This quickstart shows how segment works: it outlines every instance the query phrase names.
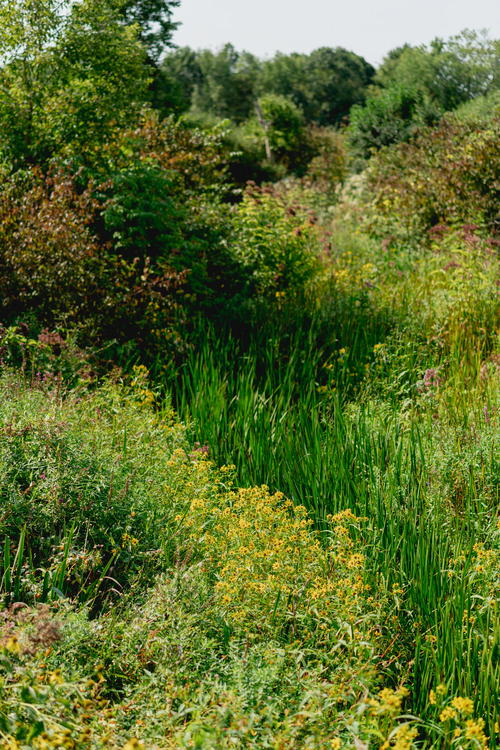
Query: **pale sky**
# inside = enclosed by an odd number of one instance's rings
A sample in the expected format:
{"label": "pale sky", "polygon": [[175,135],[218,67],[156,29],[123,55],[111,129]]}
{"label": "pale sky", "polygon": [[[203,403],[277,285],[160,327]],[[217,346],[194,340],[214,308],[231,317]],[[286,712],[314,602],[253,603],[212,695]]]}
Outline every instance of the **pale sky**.
{"label": "pale sky", "polygon": [[181,0],[181,7],[176,11],[175,20],[182,22],[174,37],[174,42],[180,46],[217,48],[230,41],[238,50],[247,50],[261,57],[272,56],[276,51],[308,53],[321,46],[341,46],[360,54],[373,64],[378,64],[389,50],[406,42],[413,44],[427,43],[436,36],[447,38],[466,28],[488,29],[492,38],[500,37],[500,0]]}

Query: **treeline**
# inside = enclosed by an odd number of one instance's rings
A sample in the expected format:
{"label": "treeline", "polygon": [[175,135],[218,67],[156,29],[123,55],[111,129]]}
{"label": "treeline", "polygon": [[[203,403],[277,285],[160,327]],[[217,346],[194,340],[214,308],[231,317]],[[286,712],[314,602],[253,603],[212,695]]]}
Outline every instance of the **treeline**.
{"label": "treeline", "polygon": [[35,4],[29,0],[0,1],[0,125],[2,129],[0,160],[4,171],[16,170],[26,164],[42,164],[58,156],[87,162],[118,129],[137,123],[145,108],[158,112],[160,118],[181,116],[186,125],[207,128],[224,121],[231,175],[236,182],[277,178],[289,171],[304,174],[312,159],[328,150],[338,153],[338,145],[324,129],[345,130],[351,158],[366,159],[374,149],[409,139],[419,127],[436,123],[443,114],[485,96],[494,102],[500,86],[500,41],[489,39],[485,32],[466,31],[447,40],[436,39],[427,46],[405,45],[389,52],[377,71],[360,55],[340,47],[322,47],[309,54],[277,54],[267,61],[227,44],[218,51],[172,48],[175,26],[173,12],[179,0],[41,0]]}
{"label": "treeline", "polygon": [[261,141],[267,133],[271,153],[288,150],[288,167],[303,168],[303,161],[291,155],[299,139],[309,158],[316,148],[306,137],[306,128],[347,127],[350,149],[355,157],[367,158],[373,149],[407,140],[420,127],[437,123],[442,115],[480,97],[490,96],[499,90],[500,46],[498,40],[490,40],[485,32],[465,31],[447,40],[435,39],[429,45],[411,46],[406,44],[389,52],[377,71],[362,57],[346,49],[322,47],[309,54],[276,54],[272,59],[263,60],[245,51],[237,51],[230,43],[217,51],[180,48],[168,52],[160,65],[164,89],[169,91],[167,99],[172,110],[200,122],[208,122],[212,119],[227,119],[234,123],[236,140],[247,149],[252,138],[261,130]]}
{"label": "treeline", "polygon": [[284,96],[300,108],[305,120],[320,125],[337,125],[348,115],[351,107],[364,101],[367,88],[374,78],[375,70],[364,58],[343,48],[321,47],[308,55],[296,53],[287,55],[280,53],[270,60],[262,60],[248,52],[239,52],[229,43],[216,52],[205,49],[196,51],[187,47],[179,48],[168,53],[162,63],[162,69],[172,86],[173,103],[180,113],[189,110],[232,120],[240,123],[255,115],[255,105],[259,97],[269,94]]}
{"label": "treeline", "polygon": [[429,44],[413,47],[406,44],[389,52],[377,70],[362,57],[341,47],[322,47],[309,54],[294,53],[290,54],[277,53],[272,59],[263,60],[245,51],[239,52],[229,43],[217,51],[207,49],[199,50],[183,47],[168,52],[160,65],[167,86],[171,88],[170,106],[179,113],[188,111],[206,113],[240,123],[255,114],[255,103],[261,95],[272,94],[288,97],[302,112],[307,122],[325,126],[337,125],[346,121],[353,106],[362,104],[395,87],[400,87],[420,93],[434,112],[450,111],[467,101],[499,88],[500,82],[500,49],[498,41],[490,41],[484,32],[466,31],[447,40],[436,39]]}

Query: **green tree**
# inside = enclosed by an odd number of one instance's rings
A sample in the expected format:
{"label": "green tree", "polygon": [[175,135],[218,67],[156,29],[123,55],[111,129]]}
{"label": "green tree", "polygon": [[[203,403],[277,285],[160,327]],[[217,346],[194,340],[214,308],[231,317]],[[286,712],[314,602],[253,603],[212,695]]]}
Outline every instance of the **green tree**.
{"label": "green tree", "polygon": [[124,25],[120,4],[109,0],[0,0],[0,124],[3,136],[1,147],[2,157],[15,168],[25,163],[40,163],[55,153],[86,150],[91,151],[115,126],[132,121],[148,97],[148,73],[145,50],[137,36],[137,27]]}
{"label": "green tree", "polygon": [[323,47],[312,52],[309,56],[298,54],[287,55],[279,54],[264,64],[259,83],[260,92],[270,92],[289,97],[302,109],[307,120],[323,125],[338,124],[349,112],[351,106],[364,101],[366,90],[372,79],[375,69],[361,57],[340,47],[334,48]]}
{"label": "green tree", "polygon": [[198,53],[188,47],[179,47],[168,52],[164,57],[161,64],[161,71],[163,75],[164,88],[169,90],[174,109],[179,112],[185,112],[190,108],[195,87],[202,85],[203,75],[198,60]]}
{"label": "green tree", "polygon": [[37,125],[43,102],[43,93],[46,89],[54,70],[55,62],[47,52],[57,39],[63,26],[64,18],[58,0],[0,0],[0,60],[2,67],[0,74],[0,121],[3,137],[2,151],[4,158],[15,158],[21,151],[29,160],[34,154],[39,135]]}
{"label": "green tree", "polygon": [[140,37],[149,54],[154,60],[158,60],[167,47],[171,46],[172,36],[179,23],[173,22],[173,11],[180,5],[180,0],[122,0],[121,5],[124,18],[127,25],[138,24]]}
{"label": "green tree", "polygon": [[258,84],[259,94],[272,93],[285,96],[291,99],[305,112],[309,102],[307,60],[307,55],[296,53],[288,54],[278,53],[270,60],[263,62]]}
{"label": "green tree", "polygon": [[500,88],[500,40],[490,40],[486,32],[479,32],[471,30],[466,30],[444,42],[438,39],[431,43],[432,54],[437,58],[435,88],[432,92],[435,97],[446,110],[454,109],[461,104],[477,97],[491,92]]}
{"label": "green tree", "polygon": [[231,44],[227,44],[217,52],[202,50],[197,55],[197,63],[200,72],[198,79],[194,84],[192,92],[192,106],[194,110],[211,113],[221,118],[229,118],[237,122],[243,122],[253,111],[256,94],[256,83],[260,66],[258,60],[248,52],[238,52]]}
{"label": "green tree", "polygon": [[147,54],[147,61],[151,80],[149,88],[151,103],[163,115],[182,111],[182,89],[178,82],[170,76],[161,66],[161,60],[168,48],[172,47],[172,35],[178,25],[173,19],[173,11],[180,5],[180,0],[115,0],[119,5],[125,24],[129,26],[136,25],[138,30],[138,36]]}
{"label": "green tree", "polygon": [[434,109],[421,89],[400,86],[393,86],[377,95],[369,98],[364,106],[354,106],[351,111],[350,118],[350,124],[347,131],[350,149],[354,156],[364,159],[368,158],[373,151],[392,144],[409,140],[419,127],[425,124],[432,124],[438,120],[440,113]]}
{"label": "green tree", "polygon": [[340,123],[348,114],[351,107],[364,101],[367,87],[370,83],[375,72],[372,66],[363,58],[356,54],[340,47],[334,48],[323,47],[312,52],[308,60],[308,80],[309,102],[305,111],[308,118],[321,125],[331,125]]}
{"label": "green tree", "polygon": [[485,32],[466,30],[447,40],[435,39],[427,46],[413,47],[406,45],[389,53],[376,73],[375,81],[382,87],[402,86],[422,90],[444,111],[452,110],[464,102],[498,89],[500,85],[500,40],[490,40]]}

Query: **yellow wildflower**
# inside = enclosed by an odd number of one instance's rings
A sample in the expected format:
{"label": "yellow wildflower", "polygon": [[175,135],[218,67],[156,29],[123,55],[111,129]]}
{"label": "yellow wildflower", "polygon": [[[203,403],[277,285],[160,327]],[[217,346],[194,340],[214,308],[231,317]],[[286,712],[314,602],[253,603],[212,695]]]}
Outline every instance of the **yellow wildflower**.
{"label": "yellow wildflower", "polygon": [[408,723],[400,726],[395,733],[394,742],[394,750],[411,750],[413,744],[413,740],[418,736],[418,730]]}
{"label": "yellow wildflower", "polygon": [[486,748],[488,739],[483,731],[485,723],[483,719],[481,718],[475,720],[467,720],[466,722],[465,737],[470,740],[473,740],[479,743],[480,747]]}
{"label": "yellow wildflower", "polygon": [[448,707],[444,708],[439,717],[441,722],[445,722],[451,719],[455,719],[457,715],[455,711],[450,706],[446,706]]}
{"label": "yellow wildflower", "polygon": [[459,711],[467,715],[471,715],[473,713],[474,707],[473,701],[469,698],[460,697],[456,697],[451,701],[451,705]]}

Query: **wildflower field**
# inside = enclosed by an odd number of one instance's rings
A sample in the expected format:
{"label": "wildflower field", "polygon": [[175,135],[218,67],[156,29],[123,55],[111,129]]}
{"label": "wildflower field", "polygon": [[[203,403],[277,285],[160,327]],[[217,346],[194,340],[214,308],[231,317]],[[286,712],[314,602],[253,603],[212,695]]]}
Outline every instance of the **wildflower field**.
{"label": "wildflower field", "polygon": [[[177,51],[160,63],[158,34],[168,41],[170,15],[155,15],[146,32],[142,26],[147,5],[88,0],[68,5],[41,0],[48,13],[37,16],[29,0],[15,0],[22,12],[15,23],[0,0],[0,73],[13,101],[0,107],[6,145],[0,145],[0,750],[48,749],[115,750],[491,750],[500,744],[500,477],[499,218],[500,123],[497,94],[485,85],[453,112],[435,109],[439,99],[398,87],[367,99],[372,66],[356,64],[365,88],[337,111],[309,100],[310,124],[296,102],[270,90],[258,105],[270,123],[264,138],[253,115],[230,121],[194,106],[179,119],[182,78],[171,80]],[[18,38],[28,17],[28,31],[43,21],[39,49]],[[312,81],[329,55],[311,55]],[[25,68],[41,84],[32,101]],[[197,84],[192,101],[216,90]],[[340,47],[330,57],[354,64]],[[351,125],[342,125],[352,103]]]}

